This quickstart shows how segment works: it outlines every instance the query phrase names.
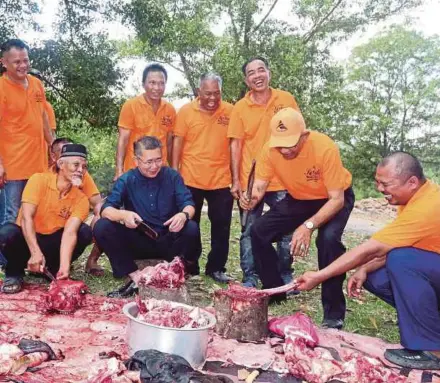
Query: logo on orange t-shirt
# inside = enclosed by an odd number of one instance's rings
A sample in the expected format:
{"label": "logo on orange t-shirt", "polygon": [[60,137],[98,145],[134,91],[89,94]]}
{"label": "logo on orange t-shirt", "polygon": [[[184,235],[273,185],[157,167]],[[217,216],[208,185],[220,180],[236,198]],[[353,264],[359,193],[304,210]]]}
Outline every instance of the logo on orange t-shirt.
{"label": "logo on orange t-shirt", "polygon": [[229,117],[222,115],[223,116],[219,116],[219,118],[217,120],[217,124],[225,126],[228,126],[229,124]]}
{"label": "logo on orange t-shirt", "polygon": [[163,116],[161,120],[161,124],[169,128],[170,127],[172,126],[173,122],[172,118],[169,116]]}
{"label": "logo on orange t-shirt", "polygon": [[277,104],[274,108],[274,113],[273,113],[274,115],[280,111],[281,110],[285,108],[286,107],[282,104],[278,105]]}
{"label": "logo on orange t-shirt", "polygon": [[35,98],[36,102],[43,102],[44,98],[43,94],[39,91],[38,90],[35,94]]}
{"label": "logo on orange t-shirt", "polygon": [[66,207],[62,208],[58,215],[62,218],[66,220],[70,217],[71,213],[71,207]]}
{"label": "logo on orange t-shirt", "polygon": [[311,168],[306,170],[305,174],[307,182],[317,182],[320,180],[321,176],[321,170],[315,166],[314,166]]}

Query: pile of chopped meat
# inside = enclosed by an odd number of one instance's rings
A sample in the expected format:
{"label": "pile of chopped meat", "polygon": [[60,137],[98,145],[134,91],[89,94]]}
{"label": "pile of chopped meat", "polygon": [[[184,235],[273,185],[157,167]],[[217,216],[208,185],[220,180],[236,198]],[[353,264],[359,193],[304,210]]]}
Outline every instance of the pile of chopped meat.
{"label": "pile of chopped meat", "polygon": [[40,307],[41,311],[46,312],[58,312],[64,314],[71,314],[83,306],[85,294],[88,289],[83,281],[63,280],[59,280],[51,282],[47,293],[42,296]]}
{"label": "pile of chopped meat", "polygon": [[167,301],[153,299],[141,300],[137,295],[136,300],[139,311],[137,319],[149,324],[171,328],[180,328],[185,329],[206,327],[209,323],[209,319],[200,308],[196,307],[192,308],[176,305]]}
{"label": "pile of chopped meat", "polygon": [[164,262],[160,263],[155,266],[148,266],[141,271],[142,275],[140,279],[139,284],[159,288],[172,288],[170,289],[178,288],[184,285],[185,281],[185,269],[184,265],[182,261],[178,256],[171,262]]}

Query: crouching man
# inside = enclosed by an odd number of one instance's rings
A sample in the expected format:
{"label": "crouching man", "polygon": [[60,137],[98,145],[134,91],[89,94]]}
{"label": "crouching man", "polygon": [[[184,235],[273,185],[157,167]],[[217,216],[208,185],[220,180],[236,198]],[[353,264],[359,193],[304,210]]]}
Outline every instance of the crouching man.
{"label": "crouching man", "polygon": [[16,224],[11,223],[0,227],[0,244],[1,250],[7,259],[6,278],[2,289],[4,293],[16,293],[21,290],[25,268],[33,272],[43,272],[45,267],[59,279],[65,279],[69,277],[71,262],[77,259],[92,240],[92,233],[90,227],[82,223],[89,213],[89,203],[87,198],[80,189],[87,166],[87,157],[86,148],[82,145],[71,144],[63,146],[61,155],[57,163],[57,173],[38,173],[31,176],[23,192],[21,207]]}
{"label": "crouching man", "polygon": [[[130,277],[128,283],[119,289],[108,294],[111,297],[128,297],[135,293],[140,274],[134,260],[149,258],[161,258],[169,261],[176,256],[181,256],[185,263],[187,272],[191,274],[198,274],[197,246],[200,239],[200,233],[198,225],[191,220],[195,211],[191,193],[184,184],[182,178],[176,170],[163,166],[162,147],[161,142],[156,137],[144,136],[134,143],[134,160],[137,167],[128,171],[117,180],[101,211],[101,217],[95,225],[93,231],[95,239],[98,245],[108,256],[112,267],[114,278]],[[157,239],[151,238],[142,231],[142,221],[150,226],[159,235]]]}
{"label": "crouching man", "polygon": [[298,279],[300,290],[309,290],[329,279],[357,267],[356,273],[349,279],[347,288],[350,296],[358,295],[362,286],[397,309],[401,342],[404,348],[385,351],[385,358],[391,362],[404,367],[416,369],[440,369],[440,314],[439,310],[440,294],[440,187],[425,178],[422,167],[417,159],[408,153],[397,152],[383,159],[378,165],[375,176],[377,188],[385,197],[391,205],[399,205],[397,219],[372,236],[369,240],[346,253],[322,270],[315,272],[307,272]]}

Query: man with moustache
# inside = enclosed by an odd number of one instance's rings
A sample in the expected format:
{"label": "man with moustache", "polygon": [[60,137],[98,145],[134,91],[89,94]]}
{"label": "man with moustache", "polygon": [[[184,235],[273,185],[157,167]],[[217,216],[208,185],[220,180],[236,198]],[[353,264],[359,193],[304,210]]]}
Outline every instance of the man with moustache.
{"label": "man with moustache", "polygon": [[384,356],[388,361],[403,367],[420,370],[425,369],[440,370],[440,313],[439,309],[440,295],[440,187],[425,177],[421,164],[413,155],[403,152],[396,152],[384,158],[377,166],[375,178],[377,190],[383,194],[390,205],[398,206],[397,218],[362,244],[350,250],[326,267],[316,272],[307,272],[298,278],[299,290],[309,290],[331,278],[338,276],[354,268],[358,268],[348,281],[347,289],[349,296],[358,296],[362,287],[396,308],[401,341],[404,349],[387,349]]}
{"label": "man with moustache", "polygon": [[[183,106],[178,112],[174,132],[172,167],[180,172],[186,185],[191,192],[195,205],[195,214],[193,220],[199,224],[204,200],[206,199],[208,206],[208,215],[211,225],[211,250],[208,255],[208,260],[204,274],[221,283],[226,283],[233,279],[225,274],[225,266],[228,258],[233,199],[230,190],[231,179],[230,170],[229,143],[227,132],[230,114],[233,106],[226,102],[222,101],[222,78],[216,73],[206,73],[200,77],[198,93],[198,98],[190,103]],[[203,245],[199,242],[197,247],[198,259],[201,254]]]}
{"label": "man with moustache", "polygon": [[89,213],[89,203],[87,198],[79,188],[82,183],[87,167],[87,155],[86,148],[82,145],[67,144],[63,146],[60,157],[57,162],[56,173],[48,172],[34,174],[29,180],[23,192],[21,208],[16,223],[8,223],[0,228],[0,247],[7,260],[6,271],[6,276],[2,289],[3,293],[16,293],[21,290],[25,268],[33,272],[43,272],[45,267],[59,279],[65,279],[69,277],[71,263],[79,257],[92,240],[92,233],[90,227],[82,223]]}
{"label": "man with moustache", "polygon": [[118,178],[125,172],[136,167],[134,160],[133,147],[134,142],[143,136],[155,136],[162,142],[162,151],[164,163],[171,163],[170,159],[172,148],[172,131],[174,126],[176,114],[174,107],[162,98],[164,93],[167,79],[167,71],[161,64],[151,64],[144,69],[142,77],[142,82],[145,92],[141,95],[128,100],[124,104],[121,110],[118,123],[119,131],[116,156],[116,171],[114,181]]}
{"label": "man with moustache", "polygon": [[[195,211],[191,193],[187,188],[178,172],[171,168],[163,165],[162,144],[157,137],[145,136],[134,142],[134,160],[137,166],[119,177],[101,210],[101,218],[96,223],[92,232],[98,245],[108,256],[112,267],[114,277],[128,279],[126,284],[119,289],[108,294],[109,297],[128,297],[134,294],[141,274],[133,260],[149,258],[162,258],[168,261],[179,255],[184,261],[187,273],[198,274],[197,246],[200,240],[200,232],[197,223],[191,220]],[[157,239],[150,238],[141,230],[143,221],[159,234]]]}
{"label": "man with moustache", "polygon": [[[267,60],[262,57],[254,57],[245,62],[242,68],[246,84],[250,90],[245,97],[236,103],[232,111],[228,131],[230,142],[232,181],[231,193],[235,199],[239,200],[247,186],[247,181],[251,168],[252,160],[256,158],[269,138],[270,133],[269,124],[273,115],[283,108],[290,107],[299,111],[295,98],[289,92],[269,87],[271,74]],[[240,262],[243,274],[243,285],[247,287],[256,287],[258,281],[251,242],[250,233],[251,228],[256,219],[262,215],[264,204],[272,208],[275,204],[286,196],[286,191],[277,178],[273,178],[270,183],[264,196],[248,215],[247,223],[242,229],[240,241]],[[284,283],[292,282],[291,261],[289,251],[290,234],[277,240],[277,251],[279,258],[279,266]],[[243,215],[242,209],[239,215]]]}
{"label": "man with moustache", "polygon": [[[251,230],[252,247],[258,268],[258,272],[264,288],[280,287],[284,282],[277,266],[278,257],[271,244],[282,236],[293,231],[291,238],[291,253],[294,257],[307,255],[313,231],[318,230],[316,241],[319,267],[323,269],[346,251],[341,239],[344,229],[354,204],[354,194],[351,187],[351,174],[343,166],[337,145],[325,134],[307,130],[302,115],[292,108],[286,108],[275,114],[270,123],[270,138],[259,156],[255,182],[251,202],[244,195],[240,201],[243,209],[252,209],[262,198],[271,180],[276,175],[288,192],[284,200],[279,202],[265,214],[256,220]],[[323,322],[322,326],[328,328],[342,328],[345,316],[346,306],[342,286],[345,275],[332,277],[322,285]],[[283,300],[285,296],[279,295],[274,300]]]}
{"label": "man with moustache", "polygon": [[20,206],[22,192],[28,180],[33,174],[46,171],[47,165],[47,148],[45,140],[49,146],[53,139],[46,112],[45,113],[46,100],[44,88],[40,80],[28,74],[30,63],[28,54],[29,48],[24,42],[18,39],[11,39],[1,45],[1,63],[5,70],[0,79],[0,225],[15,222]]}

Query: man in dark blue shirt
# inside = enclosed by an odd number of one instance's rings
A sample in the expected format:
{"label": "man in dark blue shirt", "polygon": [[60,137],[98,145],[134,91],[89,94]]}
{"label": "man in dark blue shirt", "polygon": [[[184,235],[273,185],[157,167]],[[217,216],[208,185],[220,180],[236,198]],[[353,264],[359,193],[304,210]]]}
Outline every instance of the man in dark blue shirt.
{"label": "man in dark blue shirt", "polygon": [[[116,182],[111,193],[108,197],[101,210],[101,219],[97,221],[93,230],[95,239],[98,245],[108,256],[112,267],[114,278],[130,277],[128,283],[117,291],[109,293],[109,297],[126,297],[134,294],[140,275],[134,260],[149,258],[162,258],[169,261],[176,256],[182,257],[188,273],[195,274],[199,273],[196,245],[200,239],[200,233],[198,225],[191,220],[195,211],[191,193],[185,186],[182,178],[177,171],[163,165],[161,143],[156,137],[144,136],[134,143],[134,160],[137,167],[123,174]],[[158,239],[152,239],[141,230],[140,222],[146,223],[159,234]]]}

